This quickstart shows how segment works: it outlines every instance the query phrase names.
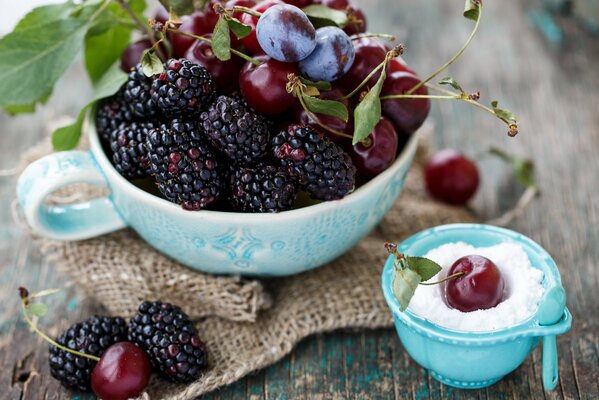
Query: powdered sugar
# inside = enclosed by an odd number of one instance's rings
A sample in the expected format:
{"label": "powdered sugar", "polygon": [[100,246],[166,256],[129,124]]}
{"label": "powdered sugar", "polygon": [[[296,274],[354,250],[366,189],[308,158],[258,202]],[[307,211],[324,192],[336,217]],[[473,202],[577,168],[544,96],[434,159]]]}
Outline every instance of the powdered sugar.
{"label": "powdered sugar", "polygon": [[475,332],[491,331],[509,327],[525,320],[532,316],[537,310],[539,301],[545,290],[542,286],[543,272],[533,267],[527,255],[522,247],[515,243],[504,243],[494,246],[477,248],[462,242],[444,244],[428,252],[425,257],[433,260],[443,267],[442,271],[429,281],[432,282],[443,279],[454,262],[461,257],[475,254],[487,257],[495,263],[501,272],[506,286],[506,299],[493,308],[465,313],[456,309],[449,308],[444,300],[444,285],[419,286],[410,302],[408,309],[412,312],[439,326],[455,330]]}

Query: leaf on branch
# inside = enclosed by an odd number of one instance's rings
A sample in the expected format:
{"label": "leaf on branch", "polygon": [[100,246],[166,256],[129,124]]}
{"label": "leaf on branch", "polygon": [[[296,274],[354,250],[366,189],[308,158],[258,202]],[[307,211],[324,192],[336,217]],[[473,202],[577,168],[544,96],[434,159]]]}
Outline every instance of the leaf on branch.
{"label": "leaf on branch", "polygon": [[515,177],[519,184],[527,188],[537,186],[534,179],[534,165],[531,160],[511,155],[500,149],[492,146],[489,150],[489,154],[496,156],[511,166]]}
{"label": "leaf on branch", "polygon": [[223,16],[220,16],[219,19],[214,28],[212,36],[212,48],[213,52],[219,60],[224,61],[228,61],[231,57],[230,46],[230,33],[229,26],[227,22]]}
{"label": "leaf on branch", "polygon": [[251,33],[252,29],[251,27],[247,25],[242,23],[236,18],[231,17],[227,19],[227,21],[229,28],[239,40],[246,37]]}
{"label": "leaf on branch", "polygon": [[403,311],[408,307],[410,301],[414,294],[416,289],[421,281],[420,275],[411,269],[404,269],[400,270],[396,270],[392,286],[393,292],[400,305],[400,310]]}
{"label": "leaf on branch", "polygon": [[424,257],[413,257],[412,256],[405,258],[410,268],[420,276],[422,282],[426,282],[437,274],[442,270],[441,266],[432,260]]}
{"label": "leaf on branch", "polygon": [[24,29],[31,29],[31,28],[39,25],[43,25],[56,20],[67,18],[76,7],[70,0],[64,3],[46,5],[35,8],[23,17],[18,23],[12,31],[15,32]]}
{"label": "leaf on branch", "polygon": [[457,90],[461,93],[464,93],[464,91],[461,86],[461,85],[456,82],[453,78],[449,77],[446,77],[439,81],[439,84],[444,85],[448,85]]}
{"label": "leaf on branch", "polygon": [[491,104],[493,110],[495,114],[496,115],[500,118],[509,123],[516,123],[516,118],[512,112],[498,107],[498,101],[492,101]]}
{"label": "leaf on branch", "polygon": [[146,49],[142,55],[141,60],[142,71],[146,76],[150,77],[154,75],[162,73],[164,71],[164,67],[162,62],[159,57],[155,54],[155,50],[151,49]]}
{"label": "leaf on branch", "polygon": [[465,0],[465,5],[463,14],[465,18],[475,21],[477,21],[480,15],[480,0]]}
{"label": "leaf on branch", "polygon": [[380,94],[384,82],[386,78],[386,64],[381,68],[381,73],[376,83],[354,110],[354,133],[352,142],[354,145],[366,139],[381,119],[381,109]]}
{"label": "leaf on branch", "polygon": [[76,120],[72,124],[56,129],[52,135],[52,145],[55,151],[73,150],[77,145],[81,136],[82,128],[89,106],[85,106],[80,112]]}
{"label": "leaf on branch", "polygon": [[348,18],[346,13],[342,11],[333,9],[322,5],[311,5],[302,9],[316,28],[327,26],[333,26],[344,27],[348,22]]}
{"label": "leaf on branch", "polygon": [[159,0],[166,10],[170,12],[173,12],[179,16],[191,14],[194,10],[194,4],[193,0]]}
{"label": "leaf on branch", "polygon": [[342,120],[347,122],[348,118],[348,111],[346,107],[343,103],[337,101],[321,99],[319,98],[306,95],[303,95],[303,99],[309,111],[313,113],[331,116]]}
{"label": "leaf on branch", "polygon": [[46,304],[40,303],[35,303],[31,304],[27,307],[31,315],[37,316],[38,317],[42,317],[47,314],[48,310],[48,306]]}
{"label": "leaf on branch", "polygon": [[300,82],[301,82],[307,86],[311,86],[316,88],[320,90],[326,91],[331,90],[331,84],[330,82],[322,81],[312,81],[308,79],[301,76],[299,76],[299,78]]}

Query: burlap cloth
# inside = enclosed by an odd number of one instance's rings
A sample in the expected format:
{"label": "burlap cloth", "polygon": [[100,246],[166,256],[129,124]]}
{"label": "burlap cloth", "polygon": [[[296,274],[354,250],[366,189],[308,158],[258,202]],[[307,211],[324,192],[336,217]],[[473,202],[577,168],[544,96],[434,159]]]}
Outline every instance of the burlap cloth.
{"label": "burlap cloth", "polygon": [[[400,198],[378,227],[350,251],[330,264],[296,276],[259,281],[232,277],[217,277],[192,271],[156,252],[131,230],[127,229],[97,238],[78,242],[61,242],[37,238],[43,253],[53,261],[56,267],[72,276],[77,285],[107,308],[109,312],[126,317],[132,315],[143,299],[158,299],[180,305],[190,316],[198,321],[196,325],[210,352],[210,368],[198,381],[188,385],[168,384],[158,378],[154,379],[144,398],[159,399],[190,399],[235,381],[251,372],[265,367],[284,357],[303,338],[311,334],[342,328],[375,328],[392,326],[392,319],[380,289],[380,274],[386,255],[382,244],[386,241],[396,242],[424,228],[446,223],[475,221],[473,215],[465,210],[443,205],[430,200],[423,191],[421,168],[426,146],[421,146]],[[79,185],[64,190],[51,200],[61,202],[97,196],[97,189]],[[47,141],[28,154],[26,162],[51,151]]]}

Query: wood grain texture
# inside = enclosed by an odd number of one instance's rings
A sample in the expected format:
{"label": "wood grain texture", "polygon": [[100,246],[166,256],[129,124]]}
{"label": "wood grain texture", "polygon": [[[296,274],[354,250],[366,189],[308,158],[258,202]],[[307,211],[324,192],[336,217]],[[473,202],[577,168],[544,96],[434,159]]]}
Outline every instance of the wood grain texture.
{"label": "wood grain texture", "polygon": [[[485,3],[484,22],[477,38],[464,55],[447,73],[455,78],[469,91],[480,90],[484,103],[496,99],[518,114],[522,133],[515,139],[506,138],[504,127],[493,118],[463,104],[446,103],[433,105],[431,117],[436,129],[435,143],[440,147],[456,147],[474,156],[492,144],[513,153],[529,156],[536,161],[538,180],[544,194],[511,226],[537,241],[551,252],[560,267],[574,321],[572,332],[558,338],[560,383],[554,393],[543,392],[541,381],[541,354],[539,348],[519,368],[497,384],[484,390],[464,391],[443,386],[412,361],[401,346],[393,330],[344,331],[312,337],[304,341],[285,359],[228,387],[207,395],[204,399],[426,399],[599,399],[599,266],[599,198],[596,187],[599,180],[599,71],[599,41],[587,36],[575,25],[564,24],[565,41],[558,47],[548,44],[529,20],[528,12],[537,2],[489,2]],[[10,218],[10,204],[14,197],[14,180],[0,177],[0,389],[0,399],[52,399],[73,398],[48,375],[46,346],[31,333],[20,319],[16,287],[21,284],[32,288],[67,287],[66,291],[52,298],[52,319],[45,318],[43,324],[54,334],[96,310],[67,280],[43,260],[28,238],[22,234]],[[467,36],[472,25],[461,17],[461,2],[432,0],[363,0],[372,31],[393,33],[409,47],[404,59],[424,76],[449,58]],[[85,101],[89,88],[81,84],[81,78],[61,82],[60,91],[37,115],[13,118],[0,114],[0,168],[10,168],[21,152],[45,134],[45,122],[62,114],[73,115]],[[494,217],[510,206],[521,192],[510,177],[509,170],[495,159],[479,158],[484,182],[473,206],[484,217]],[[72,76],[83,78],[81,65],[73,67]]]}

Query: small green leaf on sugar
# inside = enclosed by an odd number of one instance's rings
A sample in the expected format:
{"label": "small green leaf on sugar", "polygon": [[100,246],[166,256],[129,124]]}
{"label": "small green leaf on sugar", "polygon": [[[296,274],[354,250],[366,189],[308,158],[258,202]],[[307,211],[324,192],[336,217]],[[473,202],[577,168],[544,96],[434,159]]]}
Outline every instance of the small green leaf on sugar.
{"label": "small green leaf on sugar", "polygon": [[221,16],[215,26],[212,37],[212,48],[213,52],[219,60],[224,61],[228,61],[231,57],[230,46],[230,33],[229,26],[227,22],[223,16]]}
{"label": "small green leaf on sugar", "polygon": [[33,303],[28,306],[29,312],[33,315],[39,317],[41,317],[47,314],[48,310],[48,306],[46,304],[40,303]]}
{"label": "small green leaf on sugar", "polygon": [[315,26],[315,27],[332,26],[344,27],[348,23],[348,18],[346,13],[342,11],[333,9],[322,5],[318,5],[314,4],[301,9],[308,17]]}
{"label": "small green leaf on sugar", "polygon": [[43,297],[54,294],[60,292],[60,289],[46,289],[29,295],[28,297],[31,298],[38,298]]}
{"label": "small green leaf on sugar", "polygon": [[242,23],[237,19],[232,17],[226,20],[230,29],[238,39],[241,39],[247,36],[251,33],[252,29],[251,27]]}
{"label": "small green leaf on sugar", "polygon": [[465,5],[463,14],[465,18],[475,21],[479,18],[480,10],[480,6],[479,1],[481,0],[465,0]]}
{"label": "small green leaf on sugar", "polygon": [[410,269],[417,273],[421,278],[421,282],[426,282],[440,272],[442,268],[435,262],[427,258],[421,257],[407,257],[406,260],[408,264]]}
{"label": "small green leaf on sugar", "polygon": [[366,139],[368,136],[379,122],[381,117],[381,104],[379,96],[386,77],[386,65],[384,65],[381,73],[377,82],[365,96],[355,109],[354,112],[354,133],[352,142],[354,145]]}
{"label": "small green leaf on sugar", "polygon": [[491,104],[493,110],[495,114],[496,115],[503,120],[509,123],[516,123],[516,118],[512,112],[498,107],[498,101],[492,101]]}
{"label": "small green leaf on sugar", "polygon": [[162,73],[164,70],[163,64],[159,57],[155,53],[154,49],[146,49],[142,55],[141,60],[142,71],[146,76],[150,77],[154,75]]}
{"label": "small green leaf on sugar", "polygon": [[462,93],[464,92],[462,88],[453,78],[449,77],[446,77],[439,81],[439,84],[444,85],[448,85],[461,92]]}
{"label": "small green leaf on sugar", "polygon": [[303,95],[303,99],[309,111],[314,113],[326,115],[335,117],[340,119],[344,121],[348,121],[348,111],[346,107],[343,103],[337,101],[331,100],[326,100],[311,96]]}
{"label": "small green leaf on sugar", "polygon": [[408,307],[410,301],[414,294],[416,289],[421,281],[420,275],[411,269],[404,269],[400,270],[396,270],[392,286],[394,294],[400,304],[400,310],[403,311]]}
{"label": "small green leaf on sugar", "polygon": [[331,90],[331,84],[330,82],[322,81],[312,81],[308,79],[301,76],[299,78],[302,83],[308,86],[311,86],[316,88],[320,90],[326,91]]}

